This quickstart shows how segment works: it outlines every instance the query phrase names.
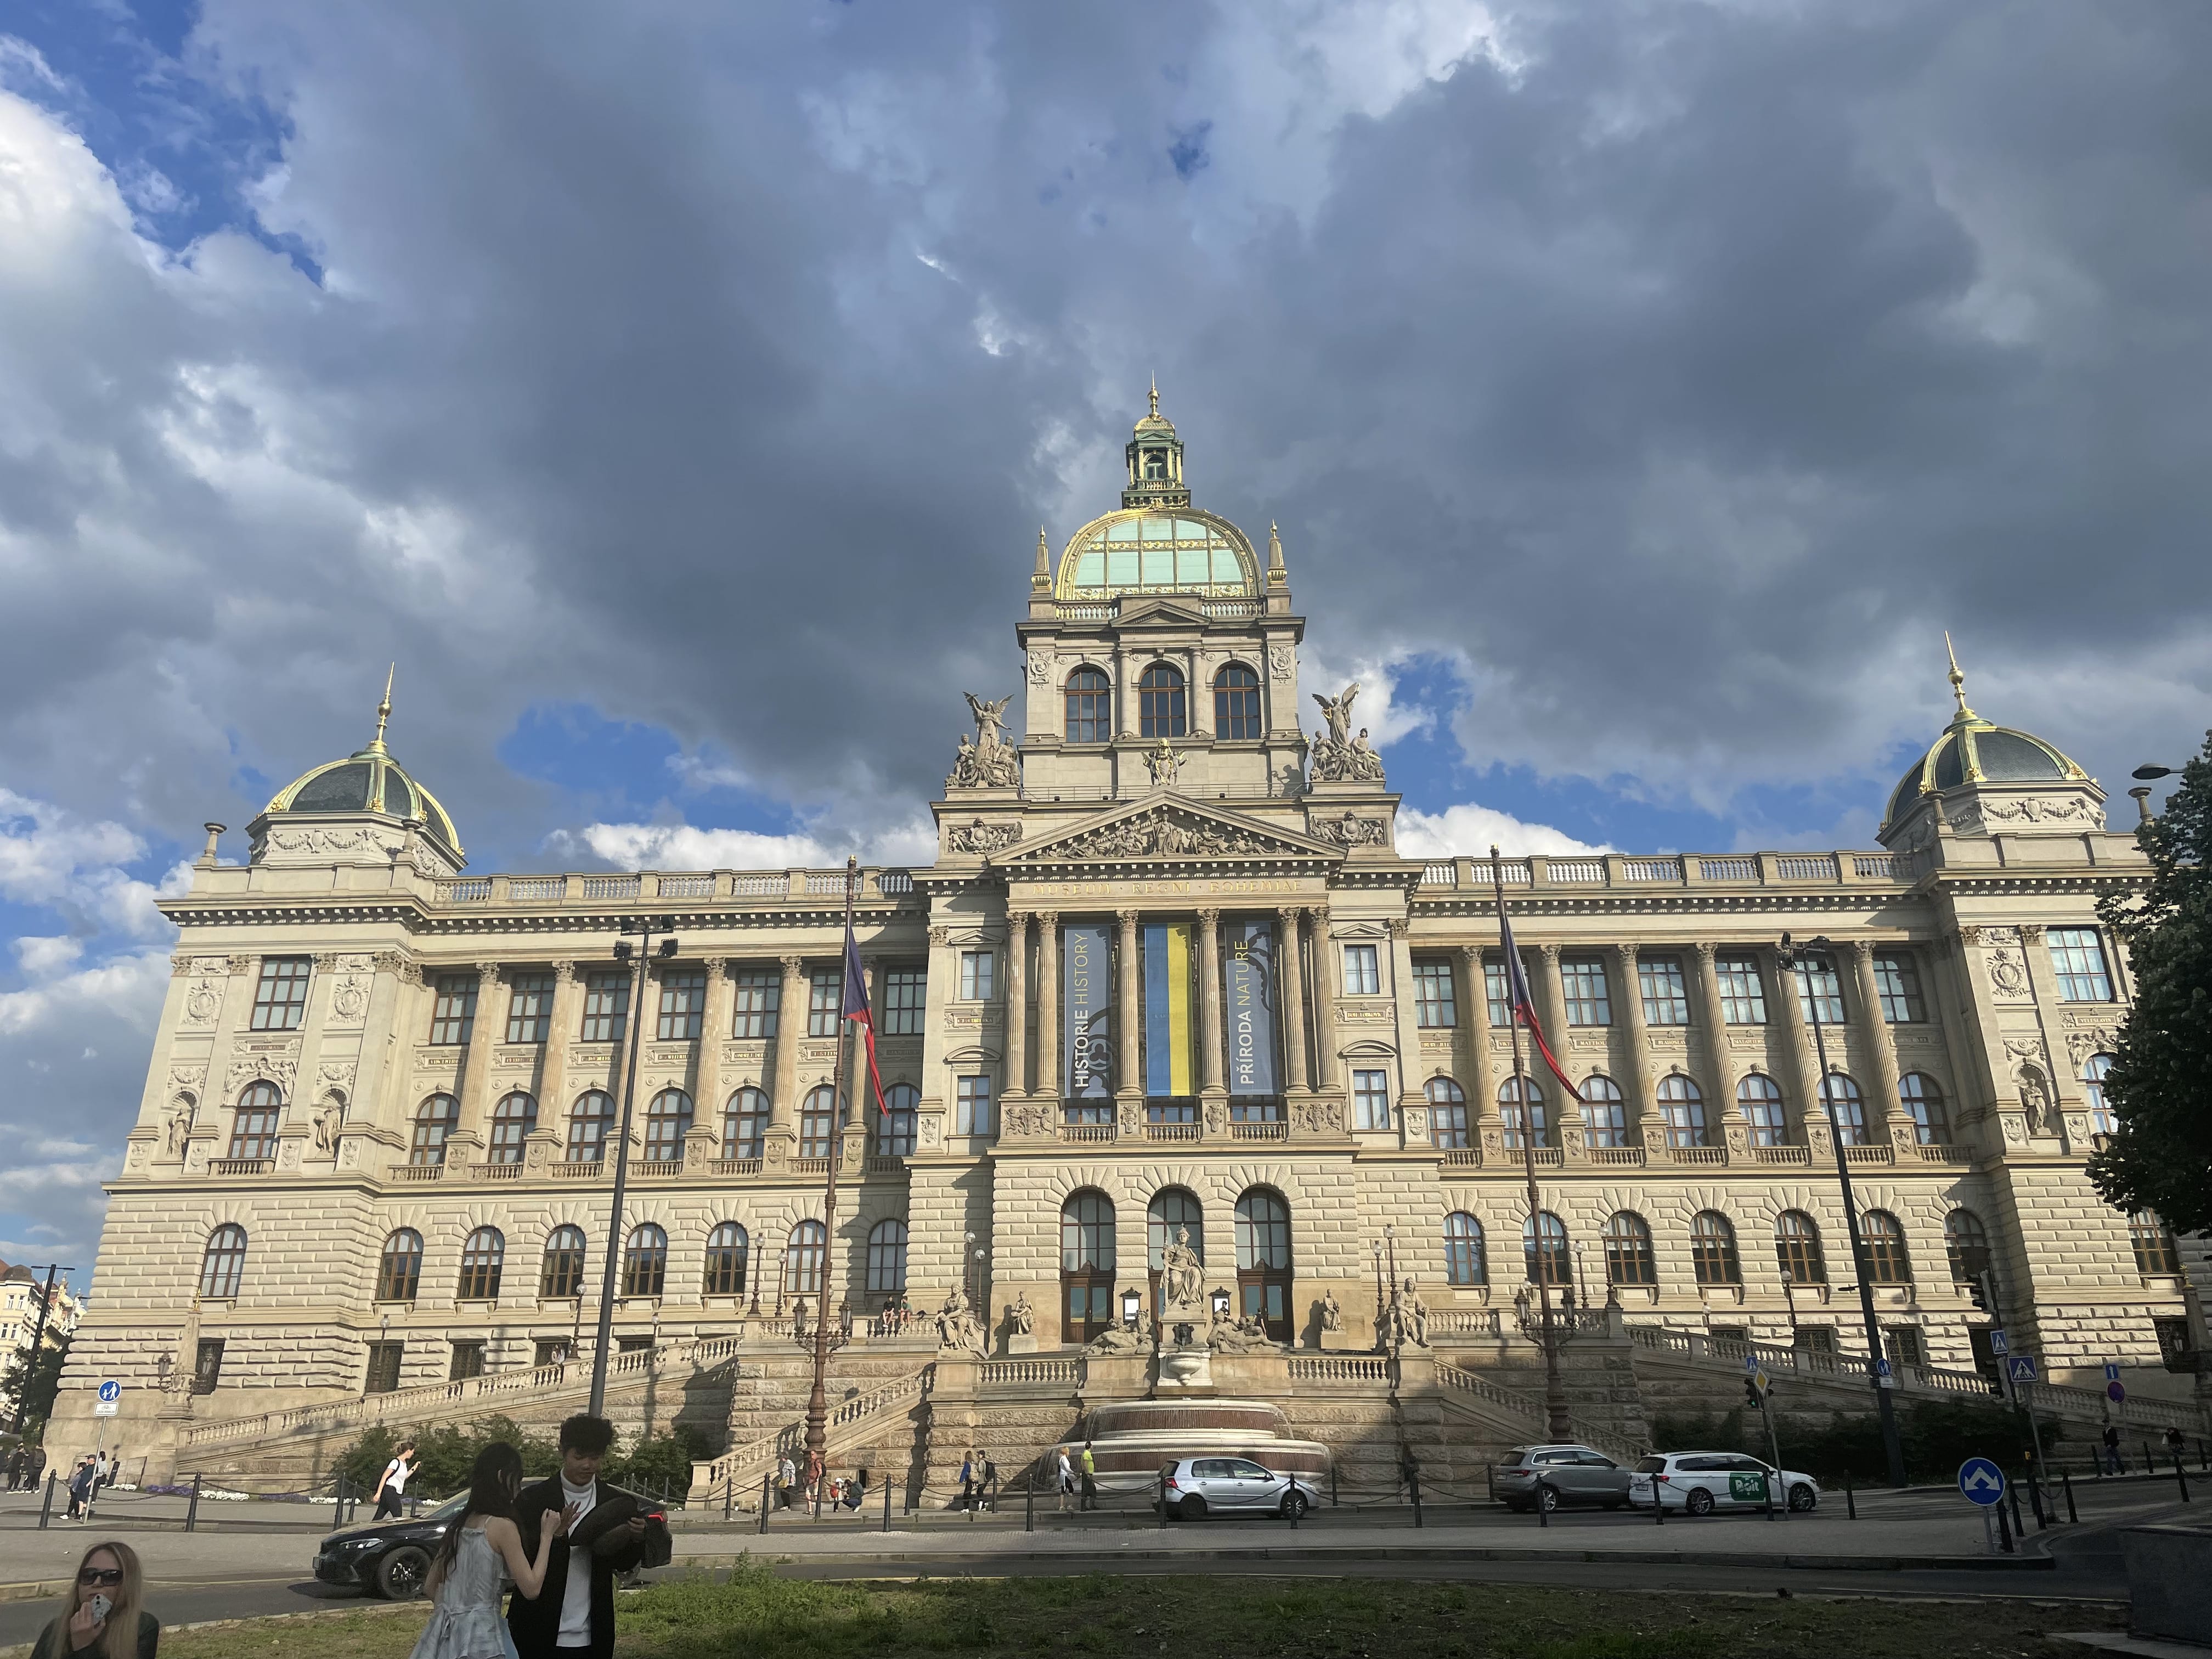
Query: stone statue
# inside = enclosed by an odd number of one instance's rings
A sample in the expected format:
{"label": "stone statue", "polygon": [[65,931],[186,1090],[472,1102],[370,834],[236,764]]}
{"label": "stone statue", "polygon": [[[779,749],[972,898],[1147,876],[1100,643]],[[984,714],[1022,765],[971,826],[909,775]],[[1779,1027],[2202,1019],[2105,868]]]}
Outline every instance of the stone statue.
{"label": "stone statue", "polygon": [[1164,1300],[1169,1310],[1197,1306],[1203,1303],[1203,1263],[1196,1252],[1190,1248],[1188,1227],[1178,1225],[1173,1241],[1164,1249],[1162,1261],[1162,1286]]}
{"label": "stone statue", "polygon": [[963,693],[975,720],[977,731],[975,747],[980,750],[990,750],[1001,745],[1004,712],[1012,701],[1012,695],[994,701],[980,699],[973,693]]}
{"label": "stone statue", "polygon": [[1328,728],[1326,735],[1316,738],[1311,750],[1313,779],[1324,782],[1358,781],[1381,783],[1385,780],[1381,759],[1370,744],[1366,727],[1353,737],[1349,729],[1349,710],[1359,688],[1356,681],[1334,700],[1315,693],[1315,700],[1321,705]]}
{"label": "stone statue", "polygon": [[336,1129],[343,1115],[343,1109],[336,1102],[327,1103],[313,1116],[312,1122],[313,1136],[317,1151],[326,1154],[334,1151]]}
{"label": "stone statue", "polygon": [[1027,1300],[1025,1292],[1019,1292],[1008,1311],[1010,1327],[1014,1335],[1030,1336],[1035,1334],[1035,1310]]}
{"label": "stone statue", "polygon": [[1349,745],[1349,710],[1359,690],[1358,683],[1353,682],[1347,685],[1342,693],[1332,699],[1317,693],[1312,695],[1322,711],[1328,727],[1328,743],[1341,746]]}
{"label": "stone statue", "polygon": [[988,1336],[960,1288],[956,1285],[949,1293],[936,1317],[940,1352],[971,1352],[980,1357],[988,1356]]}
{"label": "stone statue", "polygon": [[1232,1352],[1250,1352],[1272,1348],[1277,1346],[1267,1334],[1262,1322],[1256,1316],[1249,1315],[1231,1323],[1224,1322],[1214,1327],[1209,1337],[1209,1346],[1218,1351]]}
{"label": "stone statue", "polygon": [[1089,1346],[1103,1354],[1133,1354],[1145,1352],[1152,1345],[1147,1318],[1140,1312],[1138,1324],[1133,1328],[1116,1322],[1109,1325]]}
{"label": "stone statue", "polygon": [[1003,714],[1012,696],[994,700],[981,699],[972,693],[963,693],[975,720],[975,735],[972,742],[963,734],[959,742],[954,771],[947,777],[946,788],[1018,787],[1020,773],[1018,750],[1003,738]]}
{"label": "stone statue", "polygon": [[1174,783],[1179,764],[1179,757],[1163,737],[1155,749],[1146,752],[1144,759],[1154,787],[1164,787]]}
{"label": "stone statue", "polygon": [[171,1157],[181,1156],[193,1119],[193,1105],[189,1100],[179,1100],[170,1114],[166,1125],[166,1148]]}
{"label": "stone statue", "polygon": [[1413,1279],[1409,1276],[1404,1281],[1401,1312],[1401,1327],[1403,1339],[1417,1347],[1427,1347],[1428,1310],[1418,1293]]}
{"label": "stone statue", "polygon": [[2059,1133],[2058,1121],[2043,1073],[2037,1066],[2022,1066],[2020,1075],[2020,1093],[2031,1133],[2039,1136],[2055,1136]]}
{"label": "stone statue", "polygon": [[1340,1332],[1343,1328],[1343,1317],[1341,1307],[1332,1291],[1325,1293],[1321,1307],[1320,1316],[1321,1328],[1326,1332]]}

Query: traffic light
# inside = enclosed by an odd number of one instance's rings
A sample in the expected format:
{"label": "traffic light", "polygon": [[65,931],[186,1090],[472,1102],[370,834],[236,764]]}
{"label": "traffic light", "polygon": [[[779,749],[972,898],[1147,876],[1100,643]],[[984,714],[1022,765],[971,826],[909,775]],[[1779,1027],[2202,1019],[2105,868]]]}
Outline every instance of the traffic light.
{"label": "traffic light", "polygon": [[1747,1404],[1753,1407],[1764,1411],[1764,1395],[1756,1380],[1747,1376],[1744,1380]]}
{"label": "traffic light", "polygon": [[1988,1273],[1984,1272],[1974,1275],[1969,1285],[1969,1293],[1972,1306],[1978,1310],[1987,1312],[1993,1310],[1994,1298],[1990,1292]]}

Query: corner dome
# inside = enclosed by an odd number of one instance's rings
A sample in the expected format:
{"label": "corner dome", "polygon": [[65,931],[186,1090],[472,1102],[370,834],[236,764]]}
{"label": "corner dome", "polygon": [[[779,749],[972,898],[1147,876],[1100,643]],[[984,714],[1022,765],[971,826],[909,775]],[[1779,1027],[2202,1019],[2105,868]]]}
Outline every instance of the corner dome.
{"label": "corner dome", "polygon": [[1989,722],[1967,706],[1963,691],[1963,678],[1954,655],[1949,676],[1958,706],[1956,714],[1929,749],[1902,776],[1889,799],[1880,833],[1885,834],[1915,807],[1921,798],[1966,785],[2089,781],[2087,775],[2056,747],[2031,734]]}
{"label": "corner dome", "polygon": [[367,745],[348,757],[314,767],[280,790],[270,801],[263,815],[272,818],[286,814],[381,814],[401,819],[421,819],[432,835],[459,855],[462,848],[452,819],[434,795],[392,757],[383,738],[391,708],[389,677],[384,700],[380,705],[376,734]]}

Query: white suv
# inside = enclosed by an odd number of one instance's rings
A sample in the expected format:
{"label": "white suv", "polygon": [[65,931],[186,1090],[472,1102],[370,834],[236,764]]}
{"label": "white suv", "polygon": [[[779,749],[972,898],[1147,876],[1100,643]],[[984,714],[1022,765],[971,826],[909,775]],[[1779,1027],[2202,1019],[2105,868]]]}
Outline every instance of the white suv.
{"label": "white suv", "polygon": [[1291,1475],[1272,1472],[1249,1459],[1232,1456],[1182,1458],[1163,1467],[1161,1499],[1174,1519],[1197,1520],[1216,1512],[1266,1512],[1301,1518],[1319,1502],[1317,1489]]}
{"label": "white suv", "polygon": [[1810,1474],[1779,1470],[1747,1454],[1698,1450],[1650,1455],[1638,1462],[1630,1477],[1628,1501],[1634,1508],[1651,1505],[1655,1488],[1662,1504],[1702,1516],[1721,1508],[1764,1508],[1771,1490],[1773,1500],[1797,1512],[1811,1511],[1818,1504],[1820,1488]]}

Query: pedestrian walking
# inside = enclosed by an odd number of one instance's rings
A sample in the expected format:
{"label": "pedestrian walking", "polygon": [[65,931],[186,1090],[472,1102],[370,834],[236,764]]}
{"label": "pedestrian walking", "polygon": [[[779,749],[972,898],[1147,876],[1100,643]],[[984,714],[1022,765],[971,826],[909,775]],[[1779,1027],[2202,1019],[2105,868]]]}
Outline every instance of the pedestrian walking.
{"label": "pedestrian walking", "polygon": [[129,1546],[116,1540],[93,1545],[82,1558],[64,1606],[38,1637],[31,1659],[77,1659],[81,1656],[97,1656],[97,1659],[155,1659],[160,1631],[159,1620],[143,1607],[143,1577],[138,1557]]}
{"label": "pedestrian walking", "polygon": [[2164,1440],[2170,1456],[2178,1463],[2183,1458],[2185,1449],[2185,1438],[2180,1427],[2170,1425],[2165,1432]]}
{"label": "pedestrian walking", "polygon": [[1081,1492],[1080,1510],[1092,1510],[1097,1509],[1096,1464],[1092,1443],[1087,1439],[1079,1459]]}
{"label": "pedestrian walking", "polygon": [[983,1457],[980,1480],[981,1495],[986,1499],[992,1512],[996,1513],[998,1502],[1000,1475],[994,1462],[986,1453]]}
{"label": "pedestrian walking", "polygon": [[1065,1513],[1068,1498],[1075,1492],[1075,1478],[1073,1469],[1066,1446],[1056,1449],[1056,1483],[1058,1490],[1057,1512]]}
{"label": "pedestrian walking", "polygon": [[961,1486],[959,1504],[961,1508],[967,1511],[969,1519],[972,1522],[975,1511],[974,1451],[964,1454],[959,1474]]}
{"label": "pedestrian walking", "polygon": [[93,1460],[88,1454],[82,1458],[73,1470],[67,1483],[69,1500],[64,1519],[83,1522],[84,1508],[89,1498],[93,1475]]}
{"label": "pedestrian walking", "polygon": [[8,1491],[13,1492],[19,1489],[19,1484],[27,1461],[24,1449],[19,1444],[9,1450],[5,1467]]}
{"label": "pedestrian walking", "polygon": [[396,1518],[401,1516],[404,1486],[416,1467],[411,1460],[416,1443],[410,1440],[402,1443],[386,1465],[375,1488],[374,1519]]}
{"label": "pedestrian walking", "polygon": [[38,1490],[45,1474],[47,1459],[46,1451],[42,1445],[34,1445],[30,1450],[25,1476],[24,1489],[30,1491]]}
{"label": "pedestrian walking", "polygon": [[779,1462],[776,1482],[780,1508],[788,1509],[792,1506],[793,1492],[797,1480],[797,1468],[792,1458],[787,1455]]}
{"label": "pedestrian walking", "polygon": [[2120,1447],[2120,1434],[2117,1425],[2107,1425],[2101,1436],[2108,1474],[2117,1475],[2124,1473],[2124,1462]]}

